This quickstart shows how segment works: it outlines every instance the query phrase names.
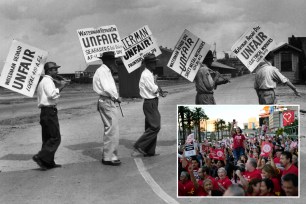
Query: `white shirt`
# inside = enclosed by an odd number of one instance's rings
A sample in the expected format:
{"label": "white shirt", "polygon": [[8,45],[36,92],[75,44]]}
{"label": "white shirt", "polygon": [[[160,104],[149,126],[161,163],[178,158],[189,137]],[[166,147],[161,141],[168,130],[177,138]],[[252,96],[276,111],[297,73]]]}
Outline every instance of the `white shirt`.
{"label": "white shirt", "polygon": [[118,94],[115,82],[112,76],[110,69],[104,64],[102,64],[96,71],[93,78],[93,89],[97,94],[105,96],[108,96],[112,98],[118,99]]}
{"label": "white shirt", "polygon": [[159,96],[158,92],[157,94],[158,87],[154,82],[154,78],[153,73],[146,68],[145,68],[141,75],[139,83],[140,94],[142,98],[148,99],[152,99]]}
{"label": "white shirt", "polygon": [[277,68],[268,64],[265,62],[261,62],[258,66],[259,66],[259,68],[256,72],[254,86],[255,89],[275,89],[277,85],[277,81],[279,83],[285,83],[289,80],[284,76],[283,76]]}
{"label": "white shirt", "polygon": [[45,75],[39,84],[37,88],[37,92],[38,106],[39,108],[43,106],[55,105],[57,104],[57,100],[60,96],[59,91],[59,89],[55,87],[55,85],[51,76],[47,75]]}

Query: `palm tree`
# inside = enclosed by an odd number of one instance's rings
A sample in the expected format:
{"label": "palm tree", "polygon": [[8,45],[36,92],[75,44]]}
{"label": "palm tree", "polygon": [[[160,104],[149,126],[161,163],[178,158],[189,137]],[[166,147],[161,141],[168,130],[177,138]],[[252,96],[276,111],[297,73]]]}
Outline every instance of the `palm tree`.
{"label": "palm tree", "polygon": [[194,124],[195,125],[197,126],[198,134],[197,133],[198,137],[198,141],[201,142],[201,135],[200,137],[201,133],[200,122],[206,119],[207,118],[208,118],[206,114],[205,113],[202,108],[195,108],[193,112],[192,111],[193,115],[192,120]]}
{"label": "palm tree", "polygon": [[186,123],[187,131],[187,135],[191,134],[192,126],[192,111],[188,108],[185,112],[185,116],[186,120],[185,119]]}
{"label": "palm tree", "polygon": [[226,124],[224,120],[222,119],[220,120],[219,121],[221,133],[221,139],[223,139],[223,133],[225,126],[222,126]]}
{"label": "palm tree", "polygon": [[218,119],[214,122],[215,128],[216,133],[217,131],[218,136],[217,137],[219,141],[219,123]]}
{"label": "palm tree", "polygon": [[[184,123],[185,121],[185,113],[188,108],[188,107],[183,106],[179,106],[178,109],[178,119],[179,129],[180,135],[182,132],[183,138],[184,140],[185,138],[186,132]],[[182,127],[182,131],[181,133],[181,129]]]}
{"label": "palm tree", "polygon": [[[182,133],[182,140],[185,141],[186,135],[187,135],[191,134],[192,124],[191,126],[192,116],[192,111],[188,108],[190,107],[184,106],[179,106],[178,109],[178,121],[180,134]],[[187,132],[186,130],[187,128]],[[182,128],[182,131],[181,130]]]}

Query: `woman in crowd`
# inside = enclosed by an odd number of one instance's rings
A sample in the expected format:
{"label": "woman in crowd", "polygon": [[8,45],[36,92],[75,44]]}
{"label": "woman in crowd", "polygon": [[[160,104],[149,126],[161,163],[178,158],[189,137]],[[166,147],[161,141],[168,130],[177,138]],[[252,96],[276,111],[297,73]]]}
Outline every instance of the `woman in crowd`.
{"label": "woman in crowd", "polygon": [[257,196],[261,193],[260,192],[261,179],[257,178],[253,178],[255,179],[252,179],[249,183],[246,194],[248,196]]}
{"label": "woman in crowd", "polygon": [[260,192],[259,196],[274,196],[273,189],[274,191],[274,186],[272,180],[268,178],[264,178],[264,180],[263,178],[260,184]]}
{"label": "woman in crowd", "polygon": [[224,167],[222,167],[218,169],[218,177],[216,179],[218,183],[219,189],[223,194],[227,188],[232,185],[232,184],[231,180],[227,177],[227,173]]}
{"label": "woman in crowd", "polygon": [[277,176],[275,169],[273,168],[271,164],[266,164],[262,169],[262,178],[267,178],[271,180],[273,183],[273,187],[274,185],[273,191],[272,191],[274,195],[279,196],[281,193],[281,185],[280,180]]}

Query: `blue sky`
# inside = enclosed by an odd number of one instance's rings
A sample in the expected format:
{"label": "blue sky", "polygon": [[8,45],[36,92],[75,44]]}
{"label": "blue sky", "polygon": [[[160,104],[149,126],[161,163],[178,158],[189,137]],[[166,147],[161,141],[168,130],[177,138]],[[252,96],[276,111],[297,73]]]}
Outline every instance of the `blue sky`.
{"label": "blue sky", "polygon": [[219,57],[223,55],[223,51],[229,51],[232,46],[247,29],[255,23],[264,27],[276,43],[287,42],[289,37],[293,34],[298,37],[306,37],[306,20],[305,16],[306,0],[295,0],[291,1],[281,0],[190,0],[87,0],[46,0],[42,1],[32,0],[0,0],[0,42],[1,46],[0,55],[0,70],[1,72],[13,38],[20,41],[50,52],[47,60],[51,60],[62,66],[60,72],[67,73],[84,70],[86,66],[76,30],[83,28],[96,27],[107,25],[116,25],[122,38],[147,24],[160,45],[173,48],[183,31],[186,28],[212,46],[215,41]]}

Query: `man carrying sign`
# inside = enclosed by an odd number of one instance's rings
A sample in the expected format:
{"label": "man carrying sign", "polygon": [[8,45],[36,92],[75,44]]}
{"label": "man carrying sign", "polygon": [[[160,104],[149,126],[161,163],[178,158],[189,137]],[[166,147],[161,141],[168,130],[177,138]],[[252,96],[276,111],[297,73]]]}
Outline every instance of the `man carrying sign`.
{"label": "man carrying sign", "polygon": [[42,129],[42,142],[43,142],[41,150],[37,154],[33,156],[33,160],[40,166],[42,170],[45,170],[58,167],[61,167],[61,165],[54,163],[54,156],[60,144],[61,140],[60,129],[58,120],[57,111],[56,104],[57,106],[57,100],[60,96],[59,92],[67,85],[67,82],[63,81],[60,82],[59,88],[56,88],[53,80],[57,75],[59,66],[53,62],[48,62],[44,65],[45,75],[39,84],[37,88],[38,106],[41,110],[40,118],[40,122]]}
{"label": "man carrying sign", "polygon": [[158,99],[159,93],[163,93],[160,87],[154,83],[154,78],[153,71],[155,70],[156,66],[157,59],[154,54],[149,54],[144,57],[144,62],[146,67],[142,73],[139,83],[140,94],[143,99],[144,97],[143,110],[145,117],[145,131],[142,135],[136,142],[134,145],[134,151],[131,156],[138,156],[138,154],[142,154],[144,156],[155,156],[155,151],[157,140],[157,135],[160,130],[161,126],[161,119],[160,114],[158,108]]}
{"label": "man carrying sign", "polygon": [[118,94],[115,82],[111,73],[115,65],[115,56],[114,52],[105,52],[102,57],[100,57],[103,63],[96,71],[93,78],[93,89],[99,96],[97,107],[101,117],[103,123],[104,131],[103,139],[103,143],[102,164],[107,165],[118,166],[122,163],[118,158],[119,134],[119,126],[117,109],[115,103],[116,102],[121,103],[121,98]]}
{"label": "man carrying sign", "polygon": [[258,96],[259,102],[259,104],[275,104],[277,103],[277,99],[276,99],[274,90],[276,87],[277,83],[280,83],[285,84],[292,89],[297,96],[301,96],[294,85],[289,81],[289,79],[282,75],[278,69],[276,67],[272,66],[270,61],[273,59],[273,54],[270,52],[266,57],[264,61],[259,63],[257,67],[257,69],[255,77],[254,89],[256,90]]}
{"label": "man carrying sign", "polygon": [[[224,84],[229,82],[226,78],[226,80],[219,81],[220,74],[219,72],[215,72],[210,69],[209,67],[211,67],[213,60],[213,54],[211,50],[209,50],[203,61],[203,64],[201,64],[199,69],[195,77],[195,84],[197,93],[195,101],[195,104],[216,104],[215,101],[213,94],[213,90],[215,89],[217,85]],[[214,73],[214,78],[211,74],[212,71]]]}

